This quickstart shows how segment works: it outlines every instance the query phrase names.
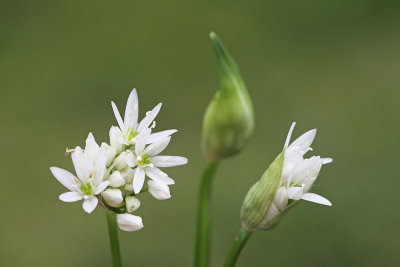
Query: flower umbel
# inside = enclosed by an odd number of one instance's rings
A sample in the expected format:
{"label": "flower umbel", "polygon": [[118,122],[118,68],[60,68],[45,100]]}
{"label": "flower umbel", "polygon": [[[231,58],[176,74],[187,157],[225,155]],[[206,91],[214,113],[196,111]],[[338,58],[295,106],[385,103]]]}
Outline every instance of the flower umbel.
{"label": "flower umbel", "polygon": [[[170,167],[182,165],[187,163],[187,158],[175,156],[162,156],[158,155],[169,145],[171,135],[178,130],[168,130],[156,133],[151,133],[155,126],[154,120],[161,108],[161,102],[152,110],[148,112],[143,120],[138,122],[139,113],[137,92],[134,88],[129,96],[126,107],[123,121],[116,106],[112,101],[112,107],[118,123],[119,127],[112,126],[110,130],[110,145],[103,143],[99,146],[95,141],[91,132],[86,141],[86,145],[84,150],[79,147],[68,151],[71,155],[77,176],[65,170],[55,167],[50,168],[56,179],[71,191],[60,195],[61,201],[70,202],[84,199],[83,207],[86,212],[91,213],[96,207],[99,202],[106,210],[117,214],[117,221],[120,229],[127,231],[135,231],[143,228],[142,219],[138,216],[130,214],[138,209],[141,204],[137,196],[142,193],[148,191],[155,198],[161,200],[170,198],[169,185],[174,184],[174,180],[158,168],[163,167]],[[149,176],[148,188],[143,189],[145,176]]]}
{"label": "flower umbel", "polygon": [[267,230],[273,227],[280,220],[281,216],[302,199],[308,201],[330,206],[332,205],[330,201],[319,195],[309,192],[320,171],[322,165],[332,162],[332,158],[320,158],[320,156],[313,156],[310,158],[302,158],[306,153],[311,150],[311,145],[316,134],[316,129],[306,132],[289,145],[290,139],[295,125],[294,121],[289,131],[283,150],[269,167],[260,180],[254,184],[247,194],[242,206],[241,213],[242,226],[248,231]]}

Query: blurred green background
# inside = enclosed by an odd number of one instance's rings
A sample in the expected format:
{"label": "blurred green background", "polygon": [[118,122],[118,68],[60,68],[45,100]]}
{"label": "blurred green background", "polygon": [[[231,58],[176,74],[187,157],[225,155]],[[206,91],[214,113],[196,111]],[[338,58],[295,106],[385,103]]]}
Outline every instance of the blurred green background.
{"label": "blurred green background", "polygon": [[98,141],[108,141],[108,128],[116,123],[110,104],[113,99],[122,110],[132,87],[138,88],[142,115],[160,101],[164,104],[157,121],[157,130],[179,128],[166,152],[189,157],[189,165],[167,171],[177,182],[172,188],[173,199],[161,202],[146,196],[137,214],[143,217],[145,229],[134,233],[120,232],[124,266],[188,266],[192,264],[197,193],[200,175],[205,164],[199,148],[201,121],[206,106],[218,87],[217,65],[208,33],[212,30],[218,33],[239,65],[253,101],[256,114],[255,133],[243,153],[224,162],[218,171],[214,189],[214,229],[212,264],[220,267],[239,226],[239,210],[245,194],[281,149],[291,122],[297,121],[294,137],[311,128],[318,128],[314,154],[334,157],[334,163],[323,168],[313,191],[329,198],[334,204],[331,208],[305,202],[292,211],[276,230],[254,234],[239,260],[238,266],[393,266],[399,264],[400,220],[398,201],[400,173],[399,167],[400,7],[397,1],[316,1],[227,1],[103,1],[46,1],[0,0],[0,130],[1,160],[0,198],[3,208],[0,224],[0,266],[109,266],[111,262],[104,211],[99,208],[91,215],[85,214],[78,203],[62,203],[57,196],[66,190],[50,174],[49,165],[74,170],[70,158],[64,155],[65,148],[83,144],[90,130]]}

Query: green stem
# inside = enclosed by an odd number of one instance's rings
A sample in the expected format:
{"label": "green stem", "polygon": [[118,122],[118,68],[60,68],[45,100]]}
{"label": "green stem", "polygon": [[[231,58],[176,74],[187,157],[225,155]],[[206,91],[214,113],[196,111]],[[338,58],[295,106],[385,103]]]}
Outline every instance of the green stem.
{"label": "green stem", "polygon": [[227,257],[225,262],[224,267],[232,267],[235,265],[238,258],[241,252],[247,241],[253,232],[248,231],[241,227],[237,234],[230,251]]}
{"label": "green stem", "polygon": [[197,225],[196,240],[195,263],[195,267],[209,267],[210,250],[211,230],[211,193],[212,181],[215,173],[218,166],[218,162],[209,162],[203,174],[200,190],[198,206]]}
{"label": "green stem", "polygon": [[106,215],[108,227],[110,241],[112,257],[113,265],[115,267],[120,267],[122,266],[120,250],[118,236],[118,231],[115,214],[110,212],[106,211]]}

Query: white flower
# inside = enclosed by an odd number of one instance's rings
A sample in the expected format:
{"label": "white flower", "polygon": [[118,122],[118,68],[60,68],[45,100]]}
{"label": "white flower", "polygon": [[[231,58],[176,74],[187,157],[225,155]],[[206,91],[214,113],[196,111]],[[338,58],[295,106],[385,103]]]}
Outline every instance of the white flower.
{"label": "white flower", "polygon": [[129,214],[118,214],[117,217],[117,221],[120,229],[125,231],[129,231],[130,232],[139,230],[143,228],[143,225],[141,217]]}
{"label": "white flower", "polygon": [[129,156],[127,156],[127,164],[132,168],[136,166],[133,182],[133,186],[135,194],[139,193],[143,186],[146,175],[147,176],[154,181],[164,185],[169,185],[174,184],[174,180],[170,178],[167,174],[160,170],[158,167],[170,167],[182,165],[188,162],[186,158],[177,156],[158,156],[167,146],[169,144],[171,137],[166,137],[155,142],[145,147],[146,143],[146,135],[143,139],[138,140],[135,146],[135,153],[131,152]]}
{"label": "white flower", "polygon": [[[151,128],[155,128],[155,124],[154,120],[161,108],[161,102],[157,105],[151,111],[147,112],[145,117],[139,124],[138,121],[139,108],[138,105],[138,98],[137,94],[136,89],[133,89],[129,96],[127,103],[123,120],[114,102],[111,102],[114,114],[118,122],[119,128],[113,126],[110,130],[110,142],[112,146],[116,148],[117,152],[121,152],[125,146],[130,146],[134,145],[139,138],[142,131],[149,130],[151,133]],[[171,135],[178,130],[167,130],[162,132],[146,135],[146,139],[145,143],[148,144],[152,143],[158,140]],[[153,124],[150,128],[149,126],[153,123]]]}
{"label": "white flower", "polygon": [[86,141],[86,146],[84,151],[78,146],[71,155],[77,176],[77,177],[71,173],[63,169],[56,167],[51,167],[50,169],[55,178],[71,192],[64,193],[59,196],[60,200],[67,202],[74,202],[83,199],[83,208],[87,213],[91,213],[94,210],[98,203],[97,195],[103,191],[108,185],[110,181],[103,181],[104,175],[106,170],[107,152],[105,149],[100,149],[92,134],[90,133]]}
{"label": "white flower", "polygon": [[332,162],[332,158],[320,158],[320,156],[314,156],[304,159],[303,157],[305,153],[312,149],[310,147],[316,134],[316,129],[310,130],[302,135],[289,145],[290,139],[295,125],[294,121],[289,131],[284,147],[286,148],[284,157],[284,161],[279,188],[276,192],[273,202],[269,211],[268,217],[272,218],[286,208],[290,200],[296,201],[302,199],[308,201],[314,202],[319,204],[331,206],[332,205],[330,201],[319,195],[312,193],[308,193],[311,187],[318,175],[323,164],[326,164]]}
{"label": "white flower", "polygon": [[121,190],[117,189],[108,189],[102,192],[102,196],[108,205],[112,207],[119,207],[123,201],[123,198]]}
{"label": "white flower", "polygon": [[148,186],[148,190],[151,195],[155,198],[159,200],[163,200],[168,199],[171,197],[169,188],[168,186],[161,183],[156,182],[152,180],[150,180],[147,182]]}

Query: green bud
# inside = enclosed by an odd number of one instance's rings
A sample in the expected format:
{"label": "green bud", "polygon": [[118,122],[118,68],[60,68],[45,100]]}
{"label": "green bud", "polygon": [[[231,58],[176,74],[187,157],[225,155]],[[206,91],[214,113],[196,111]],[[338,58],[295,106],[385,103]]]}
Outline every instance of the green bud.
{"label": "green bud", "polygon": [[272,204],[274,200],[275,194],[279,186],[283,167],[285,150],[280,153],[270,165],[263,175],[260,180],[251,187],[246,196],[241,208],[241,220],[243,228],[249,231],[267,230],[274,226],[279,220],[280,215],[274,216],[271,221],[267,216]]}
{"label": "green bud", "polygon": [[234,155],[242,150],[253,130],[254,126],[254,114],[251,100],[242,79],[238,68],[232,57],[228,53],[220,39],[215,33],[211,33],[210,37],[213,43],[216,53],[218,64],[220,80],[220,89],[215,95],[207,108],[203,121],[202,146],[206,158],[213,161]]}

